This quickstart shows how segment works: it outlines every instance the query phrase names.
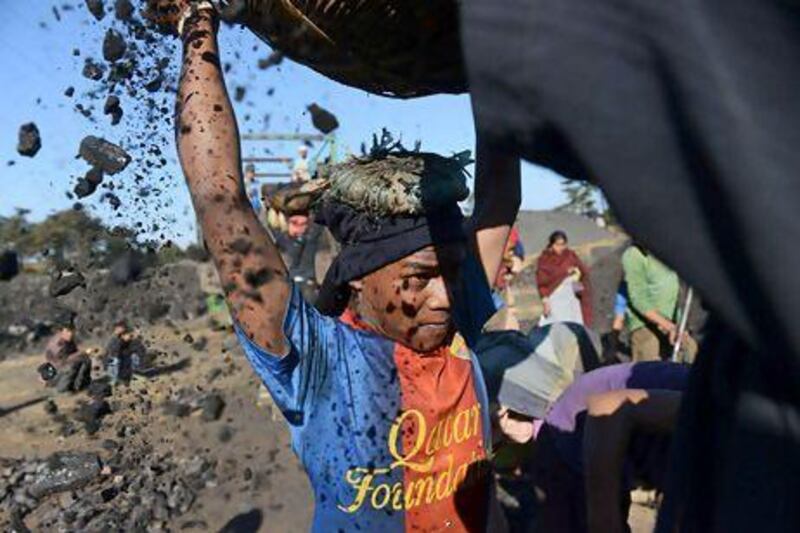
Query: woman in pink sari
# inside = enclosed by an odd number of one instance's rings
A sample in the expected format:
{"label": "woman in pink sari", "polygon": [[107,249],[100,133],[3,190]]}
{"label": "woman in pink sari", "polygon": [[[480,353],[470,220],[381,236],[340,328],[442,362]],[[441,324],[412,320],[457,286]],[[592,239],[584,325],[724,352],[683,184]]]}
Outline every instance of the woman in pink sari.
{"label": "woman in pink sari", "polygon": [[578,322],[590,327],[592,323],[592,307],[591,288],[589,280],[589,270],[573,250],[569,249],[567,235],[561,230],[552,233],[548,240],[548,245],[543,251],[538,260],[536,275],[537,287],[543,302],[544,312],[540,324],[559,322]]}

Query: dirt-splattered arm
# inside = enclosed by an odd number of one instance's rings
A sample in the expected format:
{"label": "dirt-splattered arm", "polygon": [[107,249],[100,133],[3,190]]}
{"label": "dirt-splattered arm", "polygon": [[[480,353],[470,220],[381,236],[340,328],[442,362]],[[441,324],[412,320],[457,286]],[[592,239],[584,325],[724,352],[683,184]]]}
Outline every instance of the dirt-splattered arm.
{"label": "dirt-splattered arm", "polygon": [[286,354],[288,350],[283,331],[283,321],[290,292],[286,269],[271,237],[258,220],[246,196],[242,182],[240,145],[237,124],[224,82],[216,36],[218,22],[214,11],[202,9],[183,20],[181,36],[183,43],[183,63],[176,104],[176,134],[179,157],[206,244],[217,268],[230,310],[246,334],[258,344],[274,354]]}

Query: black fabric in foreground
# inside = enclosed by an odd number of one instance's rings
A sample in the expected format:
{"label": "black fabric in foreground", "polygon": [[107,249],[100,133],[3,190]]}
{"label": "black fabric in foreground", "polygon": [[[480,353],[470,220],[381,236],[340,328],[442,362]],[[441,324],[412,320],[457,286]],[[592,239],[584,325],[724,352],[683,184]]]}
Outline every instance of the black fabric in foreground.
{"label": "black fabric in foreground", "polygon": [[472,0],[462,3],[462,38],[478,130],[492,142],[572,178],[587,179],[601,185],[621,223],[700,292],[720,321],[702,349],[685,405],[676,445],[678,476],[668,494],[658,527],[665,532],[678,516],[683,531],[800,531],[800,390],[800,224],[796,214],[800,201],[800,97],[800,3],[775,0],[703,0],[662,2],[634,0]]}
{"label": "black fabric in foreground", "polygon": [[315,305],[324,315],[339,316],[347,306],[350,295],[349,282],[360,278],[378,269],[435,243],[439,244],[466,239],[463,225],[464,219],[457,204],[437,209],[436,213],[431,215],[403,215],[381,218],[375,218],[340,202],[326,201],[315,209],[315,219],[317,223],[327,226],[335,240],[341,244],[341,250],[328,269]]}

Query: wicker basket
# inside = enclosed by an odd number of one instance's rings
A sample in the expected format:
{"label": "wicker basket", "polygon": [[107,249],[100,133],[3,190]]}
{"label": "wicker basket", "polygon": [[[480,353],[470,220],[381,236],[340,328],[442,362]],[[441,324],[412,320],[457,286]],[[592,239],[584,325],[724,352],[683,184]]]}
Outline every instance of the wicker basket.
{"label": "wicker basket", "polygon": [[457,0],[243,0],[245,5],[240,18],[254,33],[290,58],[342,83],[381,95],[404,98],[440,93],[461,93],[467,90],[460,46]]}

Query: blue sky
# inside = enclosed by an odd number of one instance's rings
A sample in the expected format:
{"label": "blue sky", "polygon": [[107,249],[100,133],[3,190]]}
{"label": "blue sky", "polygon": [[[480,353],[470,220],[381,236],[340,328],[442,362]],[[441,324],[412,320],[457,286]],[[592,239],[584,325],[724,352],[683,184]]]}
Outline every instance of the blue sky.
{"label": "blue sky", "polygon": [[[0,216],[12,215],[16,206],[29,209],[34,220],[73,204],[64,194],[73,188],[76,178],[88,170],[84,162],[75,158],[80,140],[88,133],[124,143],[130,133],[141,126],[141,117],[136,116],[131,99],[122,95],[122,107],[128,112],[119,125],[111,128],[108,117],[102,115],[103,99],[93,101],[85,95],[98,84],[82,77],[83,60],[90,55],[102,62],[101,41],[107,28],[120,24],[110,12],[98,23],[87,12],[82,0],[20,2],[1,0],[4,15],[0,21],[0,71],[3,75],[0,109]],[[270,54],[270,48],[245,29],[223,27],[220,32],[222,61],[234,64],[227,80],[230,92],[236,86],[247,87],[246,100],[234,104],[242,132],[265,131],[264,115],[270,114],[267,132],[313,132],[305,106],[314,101],[336,114],[341,125],[338,132],[339,144],[357,152],[361,143],[384,126],[410,144],[421,138],[424,150],[451,153],[473,148],[474,138],[469,101],[466,96],[437,96],[403,101],[380,97],[333,82],[311,70],[288,61],[263,72],[257,68],[257,60]],[[172,141],[161,147],[170,164],[145,180],[164,191],[157,208],[162,219],[167,211],[169,223],[160,225],[167,238],[186,244],[194,237],[194,220]],[[565,202],[558,176],[548,170],[523,163],[523,209],[548,209]],[[119,212],[113,213],[96,194],[83,200],[87,210],[110,222],[132,225],[154,215],[125,202]],[[19,156],[16,150],[18,127],[31,120],[40,127],[42,148],[34,159]],[[243,143],[244,155],[264,155],[267,148],[275,155],[294,155],[295,145],[287,143]],[[111,178],[116,184],[131,184],[134,172],[142,172],[135,161],[122,173]],[[93,123],[73,108],[78,103],[95,106]],[[75,87],[75,95],[68,99],[63,93],[68,86]],[[51,8],[58,5],[62,21],[57,21]],[[74,6],[70,12],[60,9],[66,2]],[[164,124],[167,139],[171,139],[171,130]],[[75,48],[80,49],[80,56],[72,56]]]}

